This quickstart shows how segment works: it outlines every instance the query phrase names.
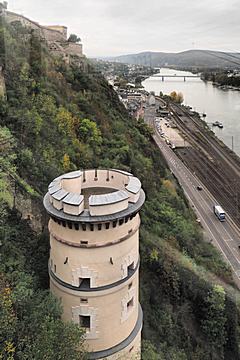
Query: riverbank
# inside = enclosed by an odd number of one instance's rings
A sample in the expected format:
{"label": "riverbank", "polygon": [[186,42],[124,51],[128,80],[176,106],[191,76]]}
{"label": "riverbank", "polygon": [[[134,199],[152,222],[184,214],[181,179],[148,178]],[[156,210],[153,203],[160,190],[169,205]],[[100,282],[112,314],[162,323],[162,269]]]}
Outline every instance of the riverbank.
{"label": "riverbank", "polygon": [[[162,82],[162,79],[151,76],[142,83],[145,88],[148,92],[153,91],[158,95],[161,92],[165,94],[169,94],[173,91],[182,92],[184,99],[184,105],[192,107],[192,110],[201,114],[205,113],[206,115],[205,121],[211,128],[211,124],[217,121],[223,124],[223,129],[216,128],[212,129],[216,136],[226,145],[231,149],[233,144],[233,149],[236,154],[240,156],[240,122],[238,121],[240,112],[240,92],[232,89],[228,89],[224,90],[215,86],[210,82],[204,81],[198,78],[187,78],[184,83],[183,78],[169,78]],[[187,75],[192,74],[187,72],[164,68],[162,71],[166,74],[174,74]]]}
{"label": "riverbank", "polygon": [[180,146],[174,148],[175,152],[182,161],[201,181],[208,189],[236,223],[240,227],[240,219],[238,215],[240,210],[240,189],[236,186],[240,180],[240,158],[219,139],[209,127],[205,121],[196,113],[192,114],[188,108],[169,101],[168,107],[171,115],[171,120],[169,124],[174,123],[184,141]]}
{"label": "riverbank", "polygon": [[211,82],[213,86],[214,86],[222,90],[227,90],[240,91],[240,87],[237,87],[229,85],[223,85],[219,83],[215,82]]}

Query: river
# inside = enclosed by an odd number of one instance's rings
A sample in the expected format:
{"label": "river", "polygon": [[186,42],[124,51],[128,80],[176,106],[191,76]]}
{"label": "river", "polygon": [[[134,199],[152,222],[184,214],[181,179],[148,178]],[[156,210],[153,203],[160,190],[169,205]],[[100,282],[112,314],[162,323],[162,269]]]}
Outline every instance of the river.
{"label": "river", "polygon": [[[182,92],[184,99],[184,104],[192,107],[193,109],[201,114],[204,112],[207,116],[205,120],[220,139],[231,149],[233,141],[233,149],[240,157],[240,91],[226,90],[222,90],[212,85],[212,83],[203,81],[199,78],[186,78],[185,83],[183,78],[165,78],[163,82],[161,77],[154,77],[152,76],[144,81],[142,84],[147,91],[154,91],[157,96],[161,91],[165,94],[169,94],[173,91]],[[192,75],[191,73],[184,71],[180,71],[166,68],[162,68],[159,74],[172,75]],[[211,125],[214,121],[220,121],[223,125],[223,129],[220,129]]]}

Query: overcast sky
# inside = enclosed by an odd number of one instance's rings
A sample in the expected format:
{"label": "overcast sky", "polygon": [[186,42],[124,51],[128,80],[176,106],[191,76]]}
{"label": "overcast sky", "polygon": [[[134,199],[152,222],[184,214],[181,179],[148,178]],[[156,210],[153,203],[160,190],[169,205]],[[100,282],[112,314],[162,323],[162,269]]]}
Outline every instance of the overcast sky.
{"label": "overcast sky", "polygon": [[81,37],[84,48],[84,53],[88,56],[107,56],[148,51],[157,51],[176,52],[191,49],[210,49],[226,51],[240,51],[240,4],[238,0],[128,0],[8,0],[9,10],[18,12],[42,24],[63,24],[69,28],[69,33],[76,33]]}

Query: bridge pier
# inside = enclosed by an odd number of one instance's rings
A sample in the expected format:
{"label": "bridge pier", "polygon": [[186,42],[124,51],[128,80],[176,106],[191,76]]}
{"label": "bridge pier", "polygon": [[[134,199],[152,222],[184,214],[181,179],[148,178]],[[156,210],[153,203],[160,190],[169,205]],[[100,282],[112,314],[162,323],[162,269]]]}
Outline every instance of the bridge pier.
{"label": "bridge pier", "polygon": [[164,81],[164,77],[162,75],[162,83]]}
{"label": "bridge pier", "polygon": [[184,82],[186,82],[186,77],[184,75]]}

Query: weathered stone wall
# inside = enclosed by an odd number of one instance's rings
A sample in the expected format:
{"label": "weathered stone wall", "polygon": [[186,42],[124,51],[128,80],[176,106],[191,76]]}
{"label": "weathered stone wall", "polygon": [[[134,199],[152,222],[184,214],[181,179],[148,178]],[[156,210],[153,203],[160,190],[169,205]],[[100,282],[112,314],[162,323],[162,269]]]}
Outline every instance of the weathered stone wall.
{"label": "weathered stone wall", "polygon": [[45,26],[45,28],[46,28],[60,32],[64,37],[66,40],[67,38],[67,27],[65,26],[56,25],[52,25],[50,26]]}
{"label": "weathered stone wall", "polygon": [[45,41],[65,41],[67,40],[65,36],[61,32],[45,27],[41,27],[41,33],[43,38],[47,40]]}
{"label": "weathered stone wall", "polygon": [[68,55],[75,55],[81,57],[83,56],[82,48],[82,44],[76,43],[72,43],[71,42],[67,43],[64,47],[65,50]]}
{"label": "weathered stone wall", "polygon": [[20,21],[23,26],[30,27],[31,29],[38,30],[42,38],[46,39],[46,41],[66,41],[67,39],[67,28],[65,27],[57,27],[59,26],[53,27],[55,26],[46,27],[42,26],[38,23],[29,19],[26,17],[22,15],[17,14],[13,12],[7,11],[5,14],[6,21],[10,23],[16,21]]}
{"label": "weathered stone wall", "polygon": [[21,15],[14,13],[15,12],[6,11],[5,14],[6,21],[10,23],[15,21],[19,21],[21,22],[23,26],[27,26],[33,28],[31,29],[40,30],[41,27],[40,26],[38,23],[31,20]]}

